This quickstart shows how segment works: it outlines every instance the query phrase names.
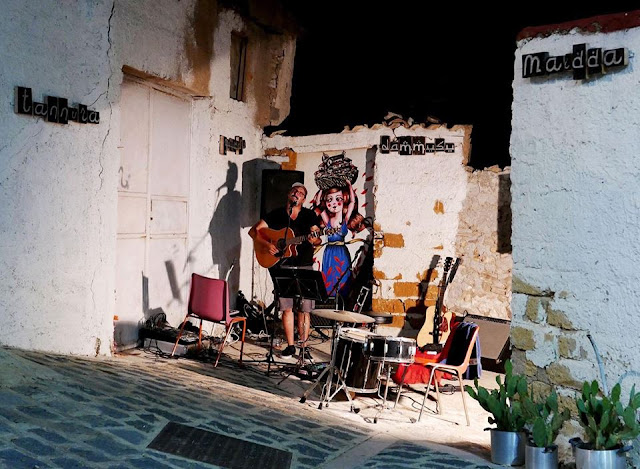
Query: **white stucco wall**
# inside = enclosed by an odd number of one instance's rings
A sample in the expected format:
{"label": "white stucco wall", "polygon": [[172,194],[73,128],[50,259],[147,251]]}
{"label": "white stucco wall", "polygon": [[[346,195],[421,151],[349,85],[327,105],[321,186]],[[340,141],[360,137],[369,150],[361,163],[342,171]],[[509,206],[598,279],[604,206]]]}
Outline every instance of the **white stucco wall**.
{"label": "white stucco wall", "polygon": [[[4,205],[0,215],[0,311],[0,344],[23,348],[83,355],[110,354],[113,335],[115,255],[120,126],[119,104],[123,65],[194,96],[192,112],[190,211],[189,218],[190,252],[188,271],[224,276],[221,265],[213,265],[215,247],[208,231],[219,200],[231,189],[225,183],[230,163],[237,165],[238,175],[234,190],[242,191],[243,163],[261,156],[261,128],[256,122],[258,102],[250,96],[246,103],[229,99],[229,36],[232,29],[243,27],[242,19],[228,10],[215,17],[213,48],[206,73],[190,68],[189,47],[198,47],[193,36],[194,9],[203,4],[195,1],[91,2],[79,5],[62,2],[9,0],[3,3],[3,14],[0,18],[0,88],[8,104],[0,115],[0,188]],[[69,106],[79,102],[100,112],[100,125],[52,124],[36,118],[17,115],[12,111],[14,86],[32,87],[35,101],[49,95],[69,98]],[[250,242],[230,253],[224,252],[222,258],[230,262],[239,254],[236,284],[250,289],[252,256]],[[218,155],[219,136],[242,136],[247,145],[243,155]],[[223,226],[234,223],[238,234],[230,237],[231,241],[248,238],[236,211],[220,213]],[[255,194],[239,194],[241,207],[255,205]],[[292,38],[282,36],[282,49],[293,54]],[[277,78],[290,89],[290,66]],[[202,77],[210,76],[208,83],[201,84]],[[274,54],[279,49],[272,40]],[[201,93],[203,85],[210,93]],[[174,326],[178,318],[169,318]],[[189,90],[197,84],[198,92]]]}
{"label": "white stucco wall", "polygon": [[[108,81],[112,71],[108,32],[111,2],[76,4],[49,1],[39,2],[8,1],[3,3],[3,14],[0,20],[2,35],[0,85],[5,104],[0,118],[0,187],[4,207],[0,212],[0,314],[3,326],[0,330],[0,343],[20,347],[82,354],[109,353],[113,291],[113,266],[115,253],[116,181],[118,162],[118,127],[112,116],[113,95],[108,94]],[[79,124],[59,125],[16,114],[12,110],[14,86],[32,87],[35,100],[40,101],[47,95],[67,97],[70,105],[80,102],[100,112],[100,125]]]}
{"label": "white stucco wall", "polygon": [[[640,258],[638,243],[640,195],[637,182],[640,165],[637,155],[640,144],[640,95],[637,91],[638,79],[637,52],[640,48],[640,28],[593,35],[575,30],[520,41],[516,50],[511,148],[512,161],[513,259],[513,321],[512,338],[520,357],[539,368],[534,379],[569,389],[568,394],[583,381],[599,378],[593,350],[585,335],[591,332],[603,357],[609,386],[621,379],[625,390],[638,381],[635,360],[640,351],[636,327],[640,299],[638,262]],[[521,58],[523,54],[547,51],[552,55],[570,54],[573,45],[581,43],[605,49],[627,47],[631,58],[628,67],[581,81],[573,80],[569,74],[533,79],[522,79]]]}

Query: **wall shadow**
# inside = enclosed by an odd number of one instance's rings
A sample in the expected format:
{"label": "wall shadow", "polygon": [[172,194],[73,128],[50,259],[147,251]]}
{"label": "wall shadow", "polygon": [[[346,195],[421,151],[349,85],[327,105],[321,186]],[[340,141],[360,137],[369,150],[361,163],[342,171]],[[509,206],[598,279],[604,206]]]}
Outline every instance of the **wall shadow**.
{"label": "wall shadow", "polygon": [[512,248],[511,240],[512,230],[511,194],[511,185],[510,174],[500,174],[499,179],[498,206],[497,219],[497,253],[512,253]]}
{"label": "wall shadow", "polygon": [[218,268],[219,278],[224,279],[228,276],[230,296],[233,304],[239,285],[240,273],[239,261],[241,246],[241,231],[242,195],[236,188],[238,177],[238,167],[235,163],[229,162],[225,182],[216,189],[216,200],[222,191],[224,193],[215,206],[208,230],[211,241],[212,264]]}

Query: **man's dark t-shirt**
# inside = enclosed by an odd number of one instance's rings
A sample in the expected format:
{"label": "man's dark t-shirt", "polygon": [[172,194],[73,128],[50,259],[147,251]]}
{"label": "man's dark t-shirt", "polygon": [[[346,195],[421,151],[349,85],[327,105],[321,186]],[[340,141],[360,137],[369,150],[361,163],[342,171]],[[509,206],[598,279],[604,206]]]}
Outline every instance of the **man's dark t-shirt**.
{"label": "man's dark t-shirt", "polygon": [[[303,207],[300,211],[296,219],[289,222],[289,216],[285,207],[273,210],[265,216],[264,220],[270,229],[279,230],[289,226],[293,231],[295,236],[305,236],[309,234],[313,226],[320,226],[321,221],[314,211]],[[294,257],[285,258],[278,263],[277,266],[305,266],[312,265],[314,248],[306,239],[300,244],[296,245],[298,255]]]}

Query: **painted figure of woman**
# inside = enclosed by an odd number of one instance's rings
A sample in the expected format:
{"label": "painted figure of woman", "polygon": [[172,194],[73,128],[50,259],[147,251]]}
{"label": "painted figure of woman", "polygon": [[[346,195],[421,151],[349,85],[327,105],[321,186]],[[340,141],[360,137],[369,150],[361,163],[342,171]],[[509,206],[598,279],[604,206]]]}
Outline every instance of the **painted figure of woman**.
{"label": "painted figure of woman", "polygon": [[351,259],[349,252],[345,244],[345,238],[350,230],[348,225],[356,203],[356,198],[351,183],[347,180],[347,188],[343,189],[336,187],[331,188],[325,191],[320,190],[316,195],[315,202],[316,207],[325,206],[320,215],[326,228],[336,232],[329,235],[324,252],[322,264],[322,270],[327,292],[332,296],[339,294],[344,297],[348,294],[351,277],[350,267]]}

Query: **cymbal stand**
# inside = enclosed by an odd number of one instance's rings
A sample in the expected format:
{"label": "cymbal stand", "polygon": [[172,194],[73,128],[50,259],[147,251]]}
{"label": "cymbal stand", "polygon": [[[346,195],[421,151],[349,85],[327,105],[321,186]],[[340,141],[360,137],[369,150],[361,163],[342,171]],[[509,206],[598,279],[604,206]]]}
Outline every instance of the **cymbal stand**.
{"label": "cymbal stand", "polygon": [[[323,385],[318,410],[328,406],[330,401],[337,395],[339,391],[344,390],[350,405],[350,410],[354,411],[355,407],[352,399],[347,389],[347,385],[340,369],[336,366],[337,344],[340,334],[342,324],[336,321],[332,340],[331,355],[331,359],[329,367],[325,368],[312,386],[308,388],[300,399],[300,403],[304,403],[310,394],[322,381],[324,375],[328,373],[326,383]],[[336,377],[336,390],[331,395],[331,389],[333,385],[333,380],[334,374]]]}

